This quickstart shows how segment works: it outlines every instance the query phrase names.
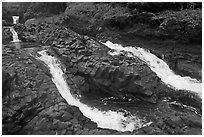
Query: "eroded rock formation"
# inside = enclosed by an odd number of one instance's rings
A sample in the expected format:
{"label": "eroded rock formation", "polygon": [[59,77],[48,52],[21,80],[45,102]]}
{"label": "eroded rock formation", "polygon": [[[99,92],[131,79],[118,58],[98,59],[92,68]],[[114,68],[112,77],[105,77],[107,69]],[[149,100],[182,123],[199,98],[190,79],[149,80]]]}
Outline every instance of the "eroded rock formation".
{"label": "eroded rock formation", "polygon": [[[169,88],[160,81],[144,62],[137,58],[128,58],[124,56],[127,52],[123,52],[119,55],[113,57],[108,54],[109,49],[92,39],[86,36],[82,36],[64,27],[58,26],[53,26],[48,24],[44,24],[37,27],[39,31],[38,35],[39,41],[48,45],[47,49],[49,54],[58,58],[62,61],[62,65],[68,85],[72,94],[85,94],[90,91],[90,95],[100,96],[100,93],[106,93],[110,96],[115,96],[123,100],[124,97],[134,100],[139,100],[141,101],[129,102],[134,109],[146,117],[152,119],[154,123],[149,126],[130,132],[118,132],[113,130],[97,128],[97,124],[93,122],[88,118],[84,117],[77,107],[70,106],[62,97],[51,80],[49,70],[42,64],[29,55],[31,50],[20,49],[14,50],[4,47],[3,58],[3,68],[12,71],[16,70],[19,75],[19,80],[14,84],[14,88],[11,94],[11,104],[9,109],[3,101],[3,134],[87,134],[162,134],[201,134],[201,128],[202,124],[200,121],[201,117],[196,113],[184,107],[180,104],[175,102],[179,102],[196,107],[200,110],[202,105],[201,101],[188,92],[179,91],[175,91]],[[163,97],[171,98],[170,102],[162,101]],[[127,109],[133,109],[128,105]],[[151,104],[156,102],[157,99],[157,104]],[[123,106],[123,102],[120,102]]]}
{"label": "eroded rock formation", "polygon": [[[81,94],[80,92],[105,92],[120,98],[139,99],[153,103],[156,103],[156,99],[154,95],[157,91],[156,87],[159,85],[160,79],[150,69],[143,61],[138,58],[129,58],[123,55],[115,56],[114,57],[108,54],[109,49],[103,45],[86,36],[80,36],[73,32],[65,28],[60,32],[52,29],[52,36],[58,36],[56,41],[55,39],[52,44],[52,49],[54,50],[65,65],[66,69],[66,73],[68,77],[74,75],[76,80],[75,81],[76,85],[81,85],[81,88],[85,90],[77,91]],[[87,91],[87,85],[90,89]],[[85,83],[84,86],[80,84]],[[128,54],[124,52],[123,54]]]}

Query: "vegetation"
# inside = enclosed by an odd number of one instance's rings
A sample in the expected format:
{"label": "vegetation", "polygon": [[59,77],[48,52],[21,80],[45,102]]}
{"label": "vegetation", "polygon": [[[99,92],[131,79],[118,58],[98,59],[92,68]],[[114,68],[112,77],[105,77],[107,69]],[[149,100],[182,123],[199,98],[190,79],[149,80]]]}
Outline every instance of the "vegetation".
{"label": "vegetation", "polygon": [[[49,22],[49,23],[65,25],[66,26],[81,34],[92,36],[95,36],[105,30],[114,30],[123,31],[123,33],[139,36],[146,37],[155,37],[161,39],[172,39],[177,40],[181,42],[197,42],[201,43],[202,35],[202,2],[134,2],[112,2],[114,3],[108,2],[102,3],[98,2],[90,3],[84,3],[76,2],[78,3],[50,2],[45,2],[17,3],[13,3],[3,3],[3,14],[3,25],[12,24],[12,15],[19,15],[21,20],[19,21],[22,23],[26,22],[27,25],[29,19],[37,18],[37,20]],[[35,20],[30,21],[31,23]]]}
{"label": "vegetation", "polygon": [[66,8],[66,3],[52,2],[32,2],[28,8],[27,9],[25,14],[24,15],[24,20],[30,19],[31,18],[35,18],[45,16],[50,16],[56,14],[60,14],[58,13],[64,12],[64,11]]}

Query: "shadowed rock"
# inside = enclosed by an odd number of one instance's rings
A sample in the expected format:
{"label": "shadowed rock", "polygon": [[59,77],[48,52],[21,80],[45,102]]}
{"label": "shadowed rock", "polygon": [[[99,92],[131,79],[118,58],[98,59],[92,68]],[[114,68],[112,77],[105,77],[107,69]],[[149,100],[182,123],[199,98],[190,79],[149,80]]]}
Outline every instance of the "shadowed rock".
{"label": "shadowed rock", "polygon": [[10,96],[11,89],[12,84],[11,86],[11,84],[14,78],[14,75],[13,77],[6,71],[2,69],[2,97],[4,98],[8,96],[10,100],[9,94]]}

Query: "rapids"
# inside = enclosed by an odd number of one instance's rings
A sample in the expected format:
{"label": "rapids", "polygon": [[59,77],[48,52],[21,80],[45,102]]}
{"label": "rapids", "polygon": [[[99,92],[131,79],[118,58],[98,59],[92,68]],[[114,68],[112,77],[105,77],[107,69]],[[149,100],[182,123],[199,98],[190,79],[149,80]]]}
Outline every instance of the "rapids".
{"label": "rapids", "polygon": [[185,77],[179,76],[181,75],[176,75],[169,67],[166,62],[156,56],[149,51],[139,47],[123,47],[122,45],[118,44],[113,44],[112,42],[108,41],[104,43],[100,42],[112,50],[108,51],[110,52],[108,53],[113,56],[115,55],[119,55],[122,51],[124,51],[128,52],[127,56],[132,57],[137,57],[144,61],[150,68],[153,72],[155,72],[160,79],[166,84],[170,87],[176,90],[185,90],[189,91],[194,92],[200,96],[201,98],[202,96],[202,84],[201,82],[197,80],[187,76]]}
{"label": "rapids", "polygon": [[122,109],[117,111],[111,111],[113,110],[106,111],[102,111],[97,108],[93,107],[89,107],[89,106],[80,102],[79,98],[75,97],[71,94],[70,89],[64,77],[63,76],[64,74],[62,69],[61,68],[60,61],[56,58],[48,55],[45,50],[43,51],[38,52],[41,56],[36,58],[42,61],[47,65],[50,70],[50,72],[52,75],[52,80],[56,86],[58,90],[62,96],[66,100],[68,104],[75,106],[77,106],[83,114],[85,116],[89,118],[93,121],[97,123],[98,127],[112,129],[120,131],[132,131],[139,128],[146,126],[152,123],[153,122],[147,122],[143,119],[138,117],[138,116],[130,114],[131,113],[127,111]]}

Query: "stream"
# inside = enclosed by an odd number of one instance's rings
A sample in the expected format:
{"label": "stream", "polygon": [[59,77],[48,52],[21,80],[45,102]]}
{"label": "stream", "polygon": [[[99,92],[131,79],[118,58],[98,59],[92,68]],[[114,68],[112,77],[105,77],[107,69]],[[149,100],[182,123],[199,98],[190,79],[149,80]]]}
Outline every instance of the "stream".
{"label": "stream", "polygon": [[155,72],[160,79],[166,84],[170,87],[176,90],[186,90],[191,92],[195,92],[197,94],[202,98],[202,83],[199,81],[188,76],[183,77],[179,75],[176,75],[169,67],[165,61],[164,63],[164,61],[153,54],[149,52],[149,51],[139,47],[122,47],[122,45],[118,44],[113,44],[112,42],[108,41],[102,44],[106,45],[106,46],[111,49],[109,52],[109,54],[113,56],[115,55],[119,55],[122,51],[126,51],[128,52],[127,56],[130,57],[137,57],[144,61],[150,68],[153,72]]}
{"label": "stream", "polygon": [[[78,107],[83,114],[85,116],[89,118],[93,121],[97,123],[98,127],[103,128],[113,129],[119,131],[132,131],[136,129],[150,125],[152,121],[146,119],[136,114],[132,114],[128,111],[124,109],[113,110],[103,111],[96,107],[90,106],[80,101],[80,98],[76,97],[71,94],[69,85],[67,84],[66,80],[63,75],[65,75],[62,69],[60,61],[56,58],[52,56],[48,55],[46,50],[42,50],[37,53],[40,54],[40,57],[36,57],[37,60],[44,62],[49,69],[52,76],[52,81],[56,86],[62,97],[66,100],[68,104]],[[108,41],[103,44],[110,48],[109,54],[113,56],[120,55],[123,51],[127,52],[126,56],[131,57],[137,57],[144,61],[148,65],[152,71],[156,73],[159,78],[167,85],[175,90],[186,90],[190,92],[193,92],[197,94],[202,98],[202,85],[201,81],[188,77],[189,76],[184,77],[175,74],[164,61],[148,51],[142,48],[136,47],[122,47],[122,45],[116,44],[111,43],[113,42]],[[10,31],[12,32],[13,36],[13,40],[10,45],[14,45],[16,49],[21,49],[23,44],[18,38],[18,36],[13,27],[10,27]]]}
{"label": "stream", "polygon": [[91,107],[85,104],[81,103],[79,99],[74,97],[70,92],[70,89],[66,82],[66,81],[63,76],[63,72],[60,66],[60,61],[57,59],[51,56],[47,55],[46,51],[39,51],[41,52],[37,52],[41,55],[38,59],[42,61],[48,66],[53,77],[52,79],[60,93],[65,98],[68,103],[68,104],[73,105],[79,107],[80,111],[87,117],[98,124],[98,127],[105,128],[114,129],[120,131],[132,131],[135,129],[137,129],[150,124],[153,122],[146,122],[142,119],[135,115],[130,114],[130,113],[125,110],[111,111],[112,110],[106,111],[101,111],[95,107]]}

